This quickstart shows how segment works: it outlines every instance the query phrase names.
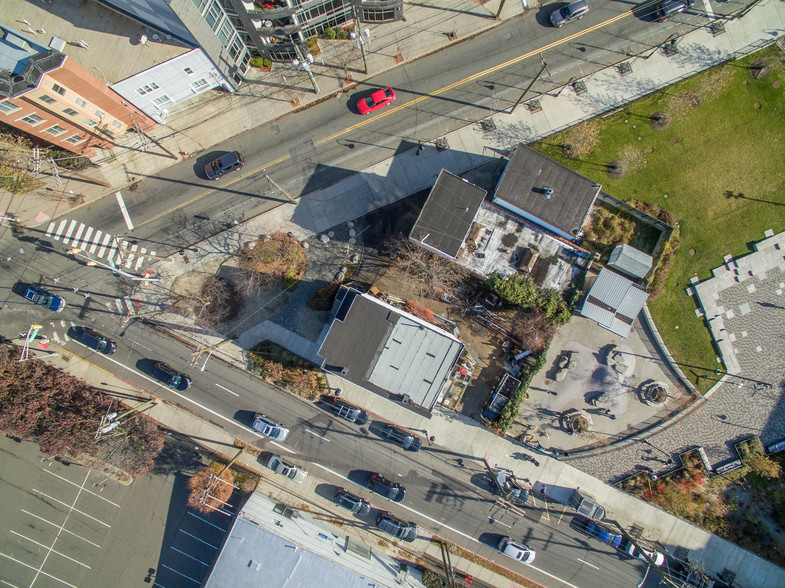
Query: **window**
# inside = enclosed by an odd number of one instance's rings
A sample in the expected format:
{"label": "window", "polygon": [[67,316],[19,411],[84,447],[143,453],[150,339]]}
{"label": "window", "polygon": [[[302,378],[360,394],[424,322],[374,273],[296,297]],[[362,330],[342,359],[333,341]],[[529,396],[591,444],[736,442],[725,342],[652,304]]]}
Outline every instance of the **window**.
{"label": "window", "polygon": [[45,121],[41,118],[34,114],[30,114],[20,119],[25,122],[33,126],[35,126]]}
{"label": "window", "polygon": [[143,96],[156,90],[160,89],[158,85],[154,82],[150,82],[150,83],[136,89],[137,93]]}
{"label": "window", "polygon": [[75,145],[85,140],[79,135],[73,135],[63,140],[74,145]]}
{"label": "window", "polygon": [[55,136],[61,135],[67,131],[63,128],[57,125],[55,125],[46,129],[45,128],[45,132],[49,133]]}
{"label": "window", "polygon": [[85,121],[85,125],[91,127],[93,127],[97,126],[98,123],[97,122],[90,119],[86,119]]}
{"label": "window", "polygon": [[192,69],[190,67],[186,67],[185,69],[184,67],[184,71],[187,75],[191,75],[194,73]]}
{"label": "window", "polygon": [[67,95],[66,94],[66,89],[59,85],[55,83],[54,83],[52,87],[55,92],[63,96]]}
{"label": "window", "polygon": [[156,98],[152,100],[152,103],[156,105],[157,106],[163,106],[163,105],[172,103],[171,99],[166,95],[162,95],[162,96]]}
{"label": "window", "polygon": [[208,84],[205,79],[200,79],[190,84],[193,91],[198,91],[201,89],[207,89],[205,88]]}
{"label": "window", "polygon": [[114,137],[114,133],[111,130],[107,129],[101,129],[98,131],[109,137]]}
{"label": "window", "polygon": [[56,102],[56,100],[50,96],[46,94],[43,94],[39,96],[39,100],[47,104],[52,104]]}
{"label": "window", "polygon": [[22,108],[11,103],[7,100],[2,100],[4,101],[0,101],[0,111],[4,113],[9,114],[16,111]]}
{"label": "window", "polygon": [[96,109],[95,114],[99,119],[103,119],[106,115],[106,113],[99,109]]}
{"label": "window", "polygon": [[81,108],[86,108],[87,104],[88,103],[84,100],[80,98],[76,98],[75,103]]}
{"label": "window", "polygon": [[77,115],[78,113],[77,111],[69,107],[69,108],[64,109],[63,111],[66,115],[73,116]]}
{"label": "window", "polygon": [[111,122],[112,126],[118,129],[122,129],[122,125],[119,121],[115,120]]}

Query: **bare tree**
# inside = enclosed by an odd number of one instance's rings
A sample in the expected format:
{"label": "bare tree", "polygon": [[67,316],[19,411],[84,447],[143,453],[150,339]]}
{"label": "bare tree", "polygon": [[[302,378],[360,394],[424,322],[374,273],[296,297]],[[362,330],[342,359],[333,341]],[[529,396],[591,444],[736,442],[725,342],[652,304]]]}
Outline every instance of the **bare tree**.
{"label": "bare tree", "polygon": [[200,512],[207,513],[216,508],[220,508],[223,502],[228,502],[233,490],[233,479],[231,470],[227,468],[221,468],[217,465],[213,464],[196,472],[188,481],[188,486],[190,491],[188,499],[188,506]]}
{"label": "bare tree", "polygon": [[541,311],[537,307],[533,307],[525,311],[521,309],[517,311],[512,320],[511,330],[513,335],[520,340],[524,348],[536,353],[543,350],[547,345],[554,333],[555,327]]}
{"label": "bare tree", "polygon": [[440,298],[444,293],[456,297],[460,296],[463,282],[468,276],[468,272],[460,266],[430,252],[403,236],[399,236],[388,241],[387,246],[393,260],[391,265],[405,275],[414,294],[418,296]]}

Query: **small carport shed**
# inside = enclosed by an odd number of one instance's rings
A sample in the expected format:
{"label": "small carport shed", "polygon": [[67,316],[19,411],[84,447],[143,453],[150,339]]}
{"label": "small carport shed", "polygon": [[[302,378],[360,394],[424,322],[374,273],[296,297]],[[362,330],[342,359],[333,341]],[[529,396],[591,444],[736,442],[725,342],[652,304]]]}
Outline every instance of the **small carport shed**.
{"label": "small carport shed", "polygon": [[588,293],[580,314],[595,321],[601,326],[624,338],[628,336],[633,323],[648,299],[648,294],[630,280],[603,267]]}

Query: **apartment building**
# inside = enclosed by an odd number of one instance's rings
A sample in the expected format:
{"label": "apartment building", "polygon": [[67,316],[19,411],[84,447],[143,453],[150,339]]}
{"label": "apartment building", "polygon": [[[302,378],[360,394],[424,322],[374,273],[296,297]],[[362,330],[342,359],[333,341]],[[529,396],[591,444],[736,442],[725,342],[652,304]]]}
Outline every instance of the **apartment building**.
{"label": "apartment building", "polygon": [[60,50],[66,43],[54,36],[47,46],[0,23],[0,121],[57,146],[87,157],[92,157],[101,149],[108,149],[115,145],[115,140],[130,130],[142,133],[156,125],[152,119],[131,105],[99,79],[71,60]]}

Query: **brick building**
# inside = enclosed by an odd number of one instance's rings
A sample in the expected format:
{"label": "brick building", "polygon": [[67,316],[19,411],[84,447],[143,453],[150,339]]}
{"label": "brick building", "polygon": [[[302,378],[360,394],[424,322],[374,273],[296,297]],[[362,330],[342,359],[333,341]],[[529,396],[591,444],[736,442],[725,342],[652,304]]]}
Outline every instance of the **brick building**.
{"label": "brick building", "polygon": [[130,130],[147,131],[156,125],[155,121],[131,105],[103,82],[72,61],[57,48],[65,42],[53,37],[48,47],[0,23],[0,121],[37,137],[51,144],[89,158],[97,154],[98,150],[112,148],[117,138]]}

